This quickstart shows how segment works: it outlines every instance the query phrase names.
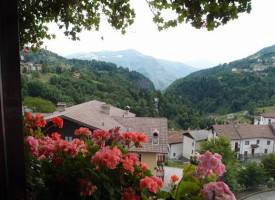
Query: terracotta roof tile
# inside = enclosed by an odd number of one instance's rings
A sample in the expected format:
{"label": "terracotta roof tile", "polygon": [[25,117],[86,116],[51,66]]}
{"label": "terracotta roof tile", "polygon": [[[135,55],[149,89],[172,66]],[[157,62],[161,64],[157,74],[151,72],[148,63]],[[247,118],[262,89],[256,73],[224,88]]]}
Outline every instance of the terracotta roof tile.
{"label": "terracotta roof tile", "polygon": [[168,134],[168,142],[169,144],[173,144],[182,143],[183,141],[183,133],[187,132],[183,130],[179,130],[181,131],[169,131]]}
{"label": "terracotta roof tile", "polygon": [[275,111],[270,112],[261,114],[261,116],[268,118],[275,118]]}

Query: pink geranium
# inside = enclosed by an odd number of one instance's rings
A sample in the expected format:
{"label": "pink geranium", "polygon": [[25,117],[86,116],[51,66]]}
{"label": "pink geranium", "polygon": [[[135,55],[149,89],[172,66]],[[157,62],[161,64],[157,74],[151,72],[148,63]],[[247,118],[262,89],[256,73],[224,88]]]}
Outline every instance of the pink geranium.
{"label": "pink geranium", "polygon": [[235,196],[234,195],[230,190],[228,186],[223,182],[212,182],[204,186],[203,191],[203,192],[205,195],[205,199],[208,200],[216,199],[219,200],[236,200]]}
{"label": "pink geranium", "polygon": [[129,187],[130,188],[125,188],[124,191],[123,196],[122,194],[121,200],[140,200],[141,197],[137,195],[134,194],[134,192],[133,188]]}
{"label": "pink geranium", "polygon": [[163,187],[163,182],[160,178],[156,177],[146,177],[142,179],[141,178],[140,185],[140,189],[142,190],[144,188],[148,188],[149,191],[155,194],[158,192],[159,188]]}
{"label": "pink geranium", "polygon": [[129,171],[133,173],[134,171],[134,165],[139,165],[139,161],[138,157],[134,154],[133,153],[129,153],[127,154],[126,154],[124,159],[122,159],[122,161],[124,169]]}
{"label": "pink geranium", "polygon": [[88,136],[92,134],[90,130],[89,129],[84,127],[80,127],[80,128],[75,130],[74,134],[77,136],[85,135],[89,135]]}
{"label": "pink geranium", "polygon": [[104,142],[110,139],[111,136],[110,133],[105,130],[94,130],[94,132],[91,137],[91,138],[96,144]]}
{"label": "pink geranium", "polygon": [[94,192],[96,190],[96,186],[92,185],[91,181],[89,179],[85,179],[81,178],[83,179],[78,179],[80,191],[79,195],[82,196],[91,196]]}

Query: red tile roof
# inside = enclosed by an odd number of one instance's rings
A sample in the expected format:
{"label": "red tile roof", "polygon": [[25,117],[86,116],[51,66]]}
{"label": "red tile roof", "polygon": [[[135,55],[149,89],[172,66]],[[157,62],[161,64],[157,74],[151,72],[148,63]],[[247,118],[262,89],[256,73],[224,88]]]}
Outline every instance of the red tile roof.
{"label": "red tile roof", "polygon": [[275,118],[275,111],[270,112],[261,114],[261,116],[262,116],[266,118]]}
{"label": "red tile roof", "polygon": [[171,144],[183,143],[183,133],[187,132],[183,130],[179,130],[181,131],[169,131],[168,134],[168,143]]}

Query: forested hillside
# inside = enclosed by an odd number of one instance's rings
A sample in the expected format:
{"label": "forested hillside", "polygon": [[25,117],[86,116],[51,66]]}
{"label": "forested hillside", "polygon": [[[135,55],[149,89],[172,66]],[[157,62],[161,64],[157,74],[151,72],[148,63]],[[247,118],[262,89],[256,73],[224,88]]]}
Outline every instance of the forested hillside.
{"label": "forested hillside", "polygon": [[[212,121],[206,118],[203,113],[191,108],[189,104],[178,99],[165,95],[159,91],[156,91],[151,81],[138,72],[130,71],[126,68],[118,67],[114,64],[100,61],[89,61],[73,59],[67,59],[48,51],[41,51],[35,54],[25,55],[24,62],[38,63],[42,64],[42,74],[34,71],[22,73],[22,93],[24,105],[31,105],[28,103],[35,100],[26,97],[39,97],[39,99],[49,101],[55,105],[58,101],[66,102],[68,106],[77,104],[95,99],[111,104],[122,109],[128,104],[131,108],[131,112],[135,113],[139,116],[150,117],[166,117],[169,121],[169,127],[174,129],[201,128],[211,125]],[[77,71],[80,75],[79,78],[73,76]],[[36,104],[35,110],[39,112]]]}
{"label": "forested hillside", "polygon": [[244,110],[249,110],[252,115],[254,110],[257,107],[263,107],[275,104],[275,46],[271,46],[260,51],[246,58],[226,64],[220,65],[216,67],[195,72],[186,77],[176,81],[167,89],[166,94],[183,100],[192,102],[192,106],[204,112],[222,114]]}

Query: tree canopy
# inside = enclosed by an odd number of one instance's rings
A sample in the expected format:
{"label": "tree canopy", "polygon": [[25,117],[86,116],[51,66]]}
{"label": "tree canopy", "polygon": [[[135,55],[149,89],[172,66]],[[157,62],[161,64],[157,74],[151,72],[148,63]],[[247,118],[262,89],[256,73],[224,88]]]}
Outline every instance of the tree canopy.
{"label": "tree canopy", "polygon": [[[121,30],[122,34],[126,32],[126,28],[134,22],[135,12],[130,3],[130,0],[112,0],[108,1],[104,0],[54,0],[50,1],[36,0],[22,0],[18,2],[20,48],[23,49],[25,47],[35,49],[43,44],[43,38],[51,39],[56,37],[48,32],[47,22],[55,22],[60,28],[65,28],[64,34],[73,40],[78,40],[78,34],[83,30],[99,30],[100,22],[103,17],[107,19],[108,23],[117,30]],[[226,23],[231,20],[238,18],[238,13],[250,12],[251,8],[251,0],[163,0],[146,0],[146,1],[154,15],[153,21],[157,24],[159,30],[176,26],[182,23],[190,23],[193,27],[198,28],[206,27],[209,31],[217,27]],[[168,10],[173,12],[174,19],[165,19],[163,12]]]}

